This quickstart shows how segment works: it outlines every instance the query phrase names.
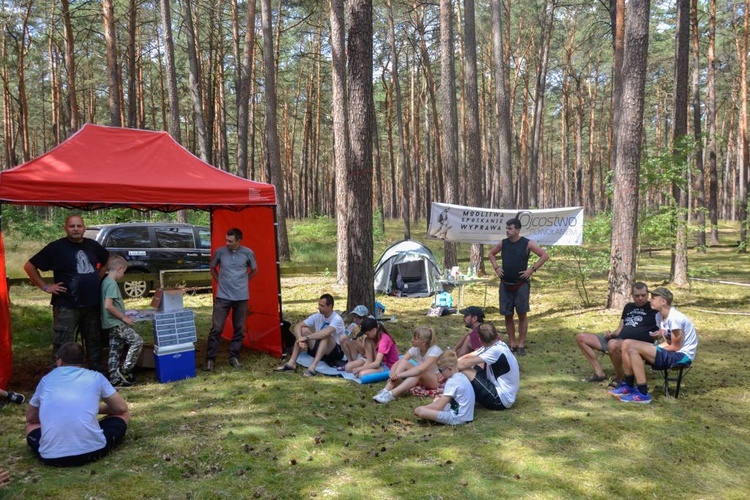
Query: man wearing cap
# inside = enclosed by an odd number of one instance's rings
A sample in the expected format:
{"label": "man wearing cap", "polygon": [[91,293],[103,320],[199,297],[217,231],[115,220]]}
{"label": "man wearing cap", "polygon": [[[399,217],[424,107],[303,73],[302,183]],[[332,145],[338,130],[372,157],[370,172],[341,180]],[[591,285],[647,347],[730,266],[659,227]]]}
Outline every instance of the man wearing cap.
{"label": "man wearing cap", "polygon": [[[549,254],[535,242],[520,235],[521,223],[517,217],[507,220],[506,227],[507,238],[502,240],[489,251],[488,257],[496,273],[501,279],[499,295],[499,311],[504,317],[511,350],[521,356],[526,354],[525,343],[528,327],[528,320],[530,289],[530,277],[548,260]],[[518,342],[516,345],[514,318],[514,310],[518,317]],[[529,267],[529,257],[532,252],[539,257],[534,264]],[[501,254],[502,266],[498,265],[496,258],[497,254]]]}
{"label": "man wearing cap", "polygon": [[650,343],[652,341],[650,333],[658,329],[656,325],[656,311],[650,307],[647,284],[640,282],[635,282],[632,287],[633,302],[626,304],[621,315],[621,320],[618,327],[615,331],[602,334],[579,333],[576,338],[579,347],[594,370],[594,375],[582,380],[588,382],[600,382],[607,378],[597,357],[596,351],[600,351],[609,355],[615,370],[615,375],[610,387],[619,387],[623,376],[621,343],[627,339],[632,339]]}
{"label": "man wearing cap", "polygon": [[455,346],[454,349],[458,357],[465,355],[482,347],[482,343],[479,337],[478,331],[479,327],[484,321],[484,312],[481,308],[474,306],[470,306],[458,312],[464,316],[464,321],[466,328],[470,328],[470,332],[464,335]]}
{"label": "man wearing cap", "polygon": [[[44,464],[61,467],[78,466],[98,460],[119,445],[124,438],[130,416],[127,403],[102,374],[82,367],[85,361],[83,347],[73,341],[62,345],[57,352],[56,368],[42,378],[28,404],[26,414],[26,432],[28,445]],[[102,420],[97,420],[97,414],[107,415]]]}
{"label": "man wearing cap", "polygon": [[369,312],[368,308],[363,305],[357,305],[349,314],[352,319],[352,323],[346,328],[345,334],[339,336],[338,341],[348,361],[356,360],[360,354],[364,354],[364,346],[355,340],[358,336],[358,332],[364,318],[368,316]]}
{"label": "man wearing cap", "polygon": [[624,341],[622,346],[623,358],[624,382],[616,389],[608,392],[626,403],[651,403],[651,397],[648,391],[645,364],[651,364],[654,369],[659,370],[688,365],[695,359],[698,343],[697,332],[691,321],[672,305],[673,293],[666,288],[660,287],[651,291],[651,307],[657,311],[656,320],[659,330],[652,334],[652,338],[658,342],[654,344],[630,339]]}

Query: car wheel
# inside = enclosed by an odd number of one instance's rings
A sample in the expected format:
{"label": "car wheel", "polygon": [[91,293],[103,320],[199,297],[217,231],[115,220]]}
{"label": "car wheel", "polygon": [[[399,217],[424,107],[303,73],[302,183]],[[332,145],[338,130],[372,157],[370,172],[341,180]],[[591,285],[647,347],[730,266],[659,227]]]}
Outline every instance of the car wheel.
{"label": "car wheel", "polygon": [[126,281],[121,284],[123,296],[129,298],[141,298],[145,296],[151,289],[150,282],[142,280],[137,281]]}

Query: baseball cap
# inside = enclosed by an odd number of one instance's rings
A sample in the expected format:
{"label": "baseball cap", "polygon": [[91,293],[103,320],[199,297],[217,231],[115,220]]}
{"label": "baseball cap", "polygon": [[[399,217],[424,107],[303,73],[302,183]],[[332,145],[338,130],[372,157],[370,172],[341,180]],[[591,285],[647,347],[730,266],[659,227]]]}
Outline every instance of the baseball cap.
{"label": "baseball cap", "polygon": [[668,303],[671,304],[673,299],[673,295],[671,291],[664,287],[658,287],[650,291],[652,296],[660,296],[667,300]]}
{"label": "baseball cap", "polygon": [[476,306],[469,306],[464,309],[459,311],[461,315],[468,316],[477,316],[480,321],[483,321],[485,315],[483,310]]}
{"label": "baseball cap", "polygon": [[367,307],[363,305],[357,305],[349,314],[353,314],[363,318],[367,317],[369,313],[369,311]]}

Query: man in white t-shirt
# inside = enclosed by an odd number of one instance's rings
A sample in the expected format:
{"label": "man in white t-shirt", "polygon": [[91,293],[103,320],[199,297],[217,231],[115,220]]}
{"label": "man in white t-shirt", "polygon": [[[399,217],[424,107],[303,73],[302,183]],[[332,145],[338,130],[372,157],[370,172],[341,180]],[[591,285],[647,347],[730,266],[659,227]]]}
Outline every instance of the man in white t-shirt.
{"label": "man in white t-shirt", "polygon": [[316,367],[321,360],[332,366],[343,360],[344,354],[338,342],[339,337],[346,334],[344,321],[340,315],[334,311],[334,300],[331,294],[322,294],[318,302],[318,312],[310,316],[302,322],[298,323],[293,330],[296,340],[289,362],[275,369],[280,372],[291,371],[296,371],[298,357],[305,349],[309,355],[314,357],[313,362],[302,376],[309,377],[317,375]]}
{"label": "man in white t-shirt", "polygon": [[651,396],[648,391],[645,363],[651,364],[655,370],[662,370],[674,367],[690,365],[695,358],[698,344],[697,332],[691,321],[682,313],[672,306],[673,293],[665,287],[659,287],[651,291],[651,307],[657,311],[656,318],[658,330],[651,335],[659,345],[630,339],[624,341],[622,346],[624,379],[619,387],[608,392],[623,402],[647,404],[651,402]]}
{"label": "man in white t-shirt", "polygon": [[[84,350],[81,345],[74,342],[67,342],[57,350],[57,367],[41,379],[27,407],[26,418],[27,444],[44,464],[62,467],[83,465],[100,459],[120,444],[124,437],[130,417],[127,403],[102,374],[82,367],[85,362]],[[108,415],[98,421],[97,414]]]}
{"label": "man in white t-shirt", "polygon": [[479,335],[483,347],[473,352],[462,356],[458,361],[458,369],[469,378],[475,393],[476,402],[491,410],[503,410],[508,409],[514,404],[520,384],[520,375],[518,363],[510,348],[500,338],[492,323],[483,323],[479,328]]}

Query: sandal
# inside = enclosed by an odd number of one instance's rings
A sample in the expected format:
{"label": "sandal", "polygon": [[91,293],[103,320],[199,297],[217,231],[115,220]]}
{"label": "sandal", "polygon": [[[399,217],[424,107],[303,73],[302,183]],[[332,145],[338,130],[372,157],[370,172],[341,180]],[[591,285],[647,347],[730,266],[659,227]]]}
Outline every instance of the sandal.
{"label": "sandal", "polygon": [[582,382],[599,382],[603,381],[607,379],[606,375],[599,376],[595,374],[591,376],[590,377],[581,379]]}
{"label": "sandal", "polygon": [[296,367],[292,367],[287,364],[285,364],[280,367],[276,368],[275,371],[279,372],[296,371],[297,369]]}
{"label": "sandal", "polygon": [[607,387],[618,388],[621,384],[621,380],[613,379],[608,385]]}
{"label": "sandal", "polygon": [[317,375],[318,373],[315,371],[307,370],[303,373],[303,377],[313,377]]}

